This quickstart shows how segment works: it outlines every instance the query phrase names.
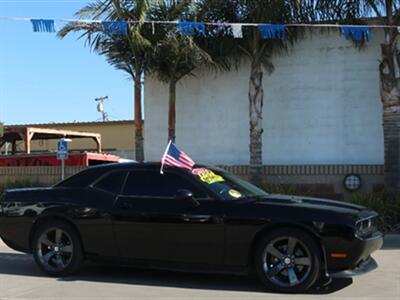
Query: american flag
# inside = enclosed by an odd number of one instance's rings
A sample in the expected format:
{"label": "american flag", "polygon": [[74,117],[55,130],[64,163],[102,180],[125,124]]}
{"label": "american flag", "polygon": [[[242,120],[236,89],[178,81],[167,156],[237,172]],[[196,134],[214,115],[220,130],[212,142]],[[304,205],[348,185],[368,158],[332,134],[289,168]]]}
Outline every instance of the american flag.
{"label": "american flag", "polygon": [[186,169],[191,170],[195,163],[187,154],[177,148],[175,144],[170,141],[163,156],[161,160],[161,164],[162,163],[160,172],[162,175],[164,165],[167,165]]}

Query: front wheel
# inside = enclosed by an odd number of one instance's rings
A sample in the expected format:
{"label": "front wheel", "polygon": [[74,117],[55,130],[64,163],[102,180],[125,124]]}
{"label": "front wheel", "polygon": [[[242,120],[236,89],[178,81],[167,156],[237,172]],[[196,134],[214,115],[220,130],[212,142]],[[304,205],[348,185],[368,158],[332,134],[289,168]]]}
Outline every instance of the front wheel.
{"label": "front wheel", "polygon": [[51,221],[40,226],[35,232],[33,240],[33,252],[34,258],[39,267],[46,273],[52,276],[60,277],[72,274],[80,268],[83,262],[83,255],[82,246],[77,233],[73,227],[66,223],[58,221]]}
{"label": "front wheel", "polygon": [[320,275],[321,271],[321,252],[319,247],[312,237],[300,230],[287,228],[283,228],[274,231],[266,235],[260,242],[256,251],[255,262],[255,269],[258,277],[267,288],[273,291],[295,293],[302,292],[310,288],[316,282]]}

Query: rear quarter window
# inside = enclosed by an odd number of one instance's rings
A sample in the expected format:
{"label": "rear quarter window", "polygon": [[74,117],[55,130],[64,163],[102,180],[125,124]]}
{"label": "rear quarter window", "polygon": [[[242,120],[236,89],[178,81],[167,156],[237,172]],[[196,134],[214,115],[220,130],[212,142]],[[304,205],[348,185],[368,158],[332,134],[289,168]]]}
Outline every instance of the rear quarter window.
{"label": "rear quarter window", "polygon": [[89,168],[87,169],[82,171],[66,179],[66,180],[62,181],[55,185],[57,187],[77,187],[77,188],[89,186],[91,184],[97,179],[107,172],[108,170],[109,169],[93,168]]}
{"label": "rear quarter window", "polygon": [[120,193],[126,177],[128,172],[126,171],[114,171],[101,178],[94,186],[94,188],[105,191],[113,193],[118,194]]}

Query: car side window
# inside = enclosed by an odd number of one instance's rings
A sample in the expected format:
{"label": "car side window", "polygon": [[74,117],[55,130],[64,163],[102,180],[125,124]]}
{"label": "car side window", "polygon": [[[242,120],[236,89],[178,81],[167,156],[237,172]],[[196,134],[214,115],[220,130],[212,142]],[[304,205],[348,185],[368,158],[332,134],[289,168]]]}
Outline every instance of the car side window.
{"label": "car side window", "polygon": [[95,188],[113,193],[118,194],[120,193],[127,174],[127,171],[116,171],[110,173],[105,176],[94,185]]}
{"label": "car side window", "polygon": [[207,194],[197,186],[181,176],[171,173],[167,173],[161,174],[156,171],[135,171],[130,173],[126,182],[123,193],[124,195],[133,196],[163,197],[175,197],[178,190],[185,189],[190,190],[196,198],[206,198]]}

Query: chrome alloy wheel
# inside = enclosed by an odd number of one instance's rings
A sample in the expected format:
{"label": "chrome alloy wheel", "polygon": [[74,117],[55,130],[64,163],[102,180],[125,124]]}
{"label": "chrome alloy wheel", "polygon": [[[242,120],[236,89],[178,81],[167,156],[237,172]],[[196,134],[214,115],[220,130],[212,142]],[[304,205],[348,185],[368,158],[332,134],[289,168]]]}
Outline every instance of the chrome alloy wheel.
{"label": "chrome alloy wheel", "polygon": [[265,274],[271,282],[281,287],[294,287],[304,282],[308,277],[311,271],[312,263],[312,257],[309,250],[304,243],[294,237],[287,236],[283,236],[270,241],[267,245],[264,250],[262,258],[263,258],[263,269]]}
{"label": "chrome alloy wheel", "polygon": [[68,233],[59,228],[49,228],[40,236],[38,240],[36,249],[39,260],[42,265],[46,270],[51,271],[62,271],[66,269],[71,262],[73,255],[73,245],[72,240]]}

